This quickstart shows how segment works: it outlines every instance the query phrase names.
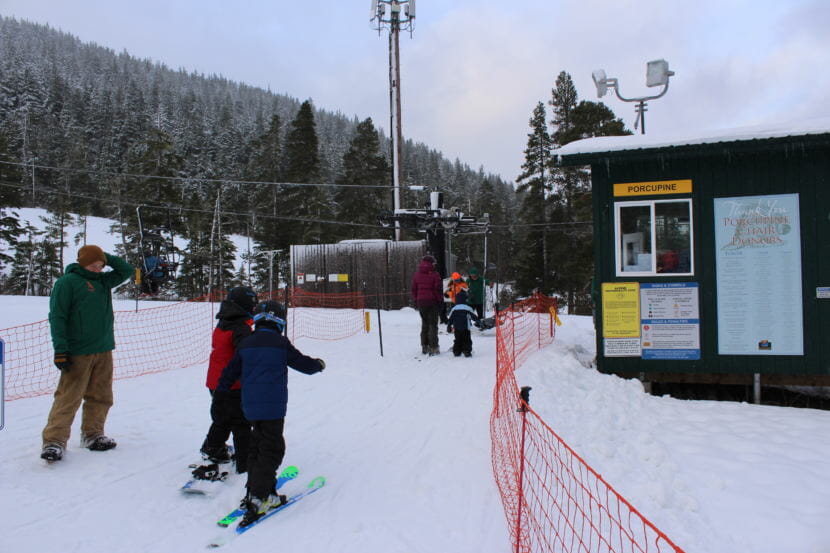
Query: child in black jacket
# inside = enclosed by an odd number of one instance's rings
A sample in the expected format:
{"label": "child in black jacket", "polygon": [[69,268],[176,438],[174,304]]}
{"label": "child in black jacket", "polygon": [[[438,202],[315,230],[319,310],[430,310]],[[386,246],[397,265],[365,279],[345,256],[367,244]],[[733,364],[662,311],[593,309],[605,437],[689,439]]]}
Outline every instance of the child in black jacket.
{"label": "child in black jacket", "polygon": [[448,320],[447,331],[454,334],[453,352],[454,356],[458,357],[463,353],[465,357],[471,357],[472,353],[472,346],[470,326],[472,320],[478,321],[479,319],[474,310],[467,303],[467,293],[462,290],[455,295],[455,305],[449,313]]}
{"label": "child in black jacket", "polygon": [[222,373],[215,395],[227,394],[235,380],[240,379],[242,392],[242,406],[246,419],[253,425],[247,465],[248,472],[247,493],[242,503],[246,511],[240,526],[248,526],[270,510],[283,504],[286,498],[275,491],[277,469],[284,458],[285,444],[283,433],[287,404],[287,367],[306,374],[321,372],[326,366],[322,360],[309,357],[298,351],[282,333],[285,328],[286,309],[281,303],[270,300],[257,305],[254,316],[255,331],[249,336],[241,340],[232,359]]}

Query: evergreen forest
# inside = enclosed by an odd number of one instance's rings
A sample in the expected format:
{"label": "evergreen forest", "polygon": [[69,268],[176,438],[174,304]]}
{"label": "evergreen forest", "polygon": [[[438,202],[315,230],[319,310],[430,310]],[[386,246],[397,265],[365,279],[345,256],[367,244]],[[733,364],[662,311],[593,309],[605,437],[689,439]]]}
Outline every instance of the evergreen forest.
{"label": "evergreen forest", "polygon": [[[171,290],[179,297],[191,297],[246,281],[264,287],[271,271],[284,273],[290,244],[324,244],[346,239],[393,238],[391,230],[378,224],[379,213],[392,207],[389,139],[371,120],[315,108],[312,99],[301,100],[213,75],[193,73],[89,43],[45,25],[0,16],[0,243],[0,294],[47,294],[67,263],[59,254],[67,240],[66,227],[89,215],[113,219],[123,240],[118,252],[137,266],[150,247],[174,233],[188,244]],[[515,292],[523,295],[535,290],[563,295],[573,311],[583,304],[592,269],[590,179],[587,169],[555,168],[551,149],[573,140],[590,136],[629,133],[603,104],[578,100],[569,75],[561,73],[552,92],[550,122],[541,101],[533,111],[523,169],[514,185],[480,167],[476,170],[421,143],[403,140],[403,206],[424,207],[430,189],[443,191],[446,204],[476,217],[489,214],[493,233],[489,236],[488,271],[501,281],[516,281]],[[456,267],[463,271],[484,261],[483,237],[461,235],[451,241]],[[258,256],[250,262],[251,274],[244,267],[235,267],[231,233],[249,236],[259,251],[279,251],[276,256]],[[49,214],[38,229],[19,221],[14,208],[45,207]],[[422,239],[417,232],[406,232],[404,239]],[[407,190],[409,185],[421,186],[428,192]]]}

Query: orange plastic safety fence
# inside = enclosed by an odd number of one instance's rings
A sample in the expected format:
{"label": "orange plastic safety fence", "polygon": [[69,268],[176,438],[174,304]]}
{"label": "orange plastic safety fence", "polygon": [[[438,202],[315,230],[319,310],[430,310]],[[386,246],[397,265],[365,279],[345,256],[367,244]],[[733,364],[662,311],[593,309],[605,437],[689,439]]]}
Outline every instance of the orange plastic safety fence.
{"label": "orange plastic safety fence", "polygon": [[[218,305],[207,300],[224,298],[223,294],[217,293],[190,301],[165,304],[157,307],[115,312],[114,379],[123,379],[207,362],[210,352],[211,334],[216,323],[215,316]],[[8,401],[53,393],[60,375],[53,363],[54,356],[48,319],[28,324],[0,330],[0,337],[5,341],[5,396]],[[363,297],[358,294],[315,294],[311,299],[304,294],[300,304],[315,307],[297,307],[289,310],[287,335],[293,339],[302,338],[337,340],[353,336],[364,329]],[[268,297],[267,292],[259,297]]]}
{"label": "orange plastic safety fence", "polygon": [[365,298],[361,292],[330,294],[316,293],[293,288],[290,295],[290,304],[292,308],[289,318],[289,336],[294,340],[302,337],[323,340],[338,340],[350,337],[364,330],[364,312]]}
{"label": "orange plastic safety fence", "polygon": [[[157,307],[128,311],[116,311],[114,324],[116,348],[113,354],[115,380],[207,362],[210,348],[210,337],[214,324],[215,304],[203,302],[181,302]],[[12,400],[51,393],[56,387],[60,374],[53,363],[53,350],[48,319],[32,323],[0,330],[0,335],[6,343],[6,400]]]}
{"label": "orange plastic safety fence", "polygon": [[608,553],[683,552],[670,539],[643,516],[560,438],[522,399],[513,373],[530,354],[553,341],[551,306],[555,309],[555,301],[535,296],[499,313],[497,332],[497,374],[491,418],[492,464],[504,507],[514,552]]}

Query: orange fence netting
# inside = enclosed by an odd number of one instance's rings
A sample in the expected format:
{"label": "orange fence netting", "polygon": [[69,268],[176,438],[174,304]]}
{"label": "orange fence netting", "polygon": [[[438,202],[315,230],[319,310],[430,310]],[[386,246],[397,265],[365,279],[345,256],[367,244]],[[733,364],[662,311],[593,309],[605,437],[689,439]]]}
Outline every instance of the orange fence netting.
{"label": "orange fence netting", "polygon": [[499,313],[497,321],[497,375],[490,423],[492,446],[492,465],[504,507],[514,552],[608,553],[683,552],[607,483],[544,422],[523,400],[513,372],[534,352],[551,343],[555,335],[556,300],[537,294]]}
{"label": "orange fence netting", "polygon": [[[211,335],[216,322],[215,317],[218,306],[207,299],[221,299],[222,293],[190,301],[173,303],[155,307],[115,312],[114,379],[123,379],[207,362],[210,353]],[[5,341],[5,396],[8,401],[52,393],[56,387],[60,374],[53,364],[53,350],[48,319],[32,323],[0,330],[0,337]],[[287,336],[292,339],[305,338],[328,340],[344,339],[364,330],[363,297],[359,294],[302,294],[289,294],[289,306],[295,301],[301,306],[289,309]],[[285,298],[284,294],[275,299]]]}
{"label": "orange fence netting", "polygon": [[338,340],[347,338],[364,330],[364,310],[365,300],[362,292],[336,293],[319,293],[304,291],[300,289],[293,289],[290,296],[290,303],[292,310],[289,322],[289,336],[294,340],[302,337],[323,340]]}

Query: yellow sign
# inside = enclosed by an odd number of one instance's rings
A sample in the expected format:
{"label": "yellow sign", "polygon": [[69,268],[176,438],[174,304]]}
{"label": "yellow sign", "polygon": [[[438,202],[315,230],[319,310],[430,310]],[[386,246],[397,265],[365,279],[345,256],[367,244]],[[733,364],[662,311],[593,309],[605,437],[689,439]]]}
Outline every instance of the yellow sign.
{"label": "yellow sign", "polygon": [[329,282],[348,282],[349,280],[349,275],[347,274],[338,274],[332,273],[334,274],[329,274],[328,278]]}
{"label": "yellow sign", "polygon": [[692,191],[692,179],[686,179],[684,180],[674,180],[630,183],[614,183],[614,196],[631,196],[652,195],[675,194],[690,194]]}
{"label": "yellow sign", "polygon": [[611,282],[601,284],[602,298],[603,338],[640,338],[639,282]]}

